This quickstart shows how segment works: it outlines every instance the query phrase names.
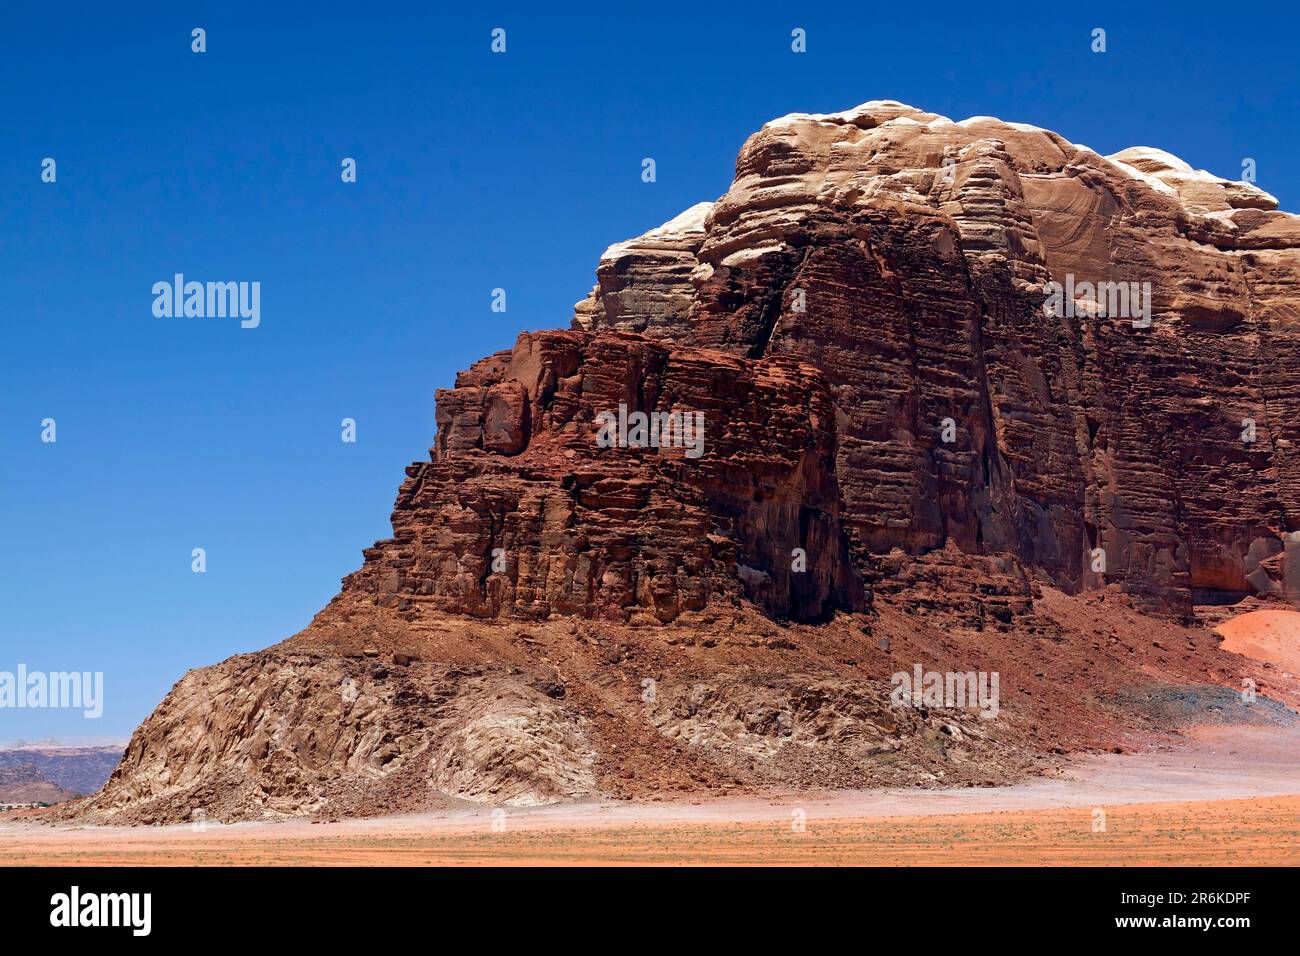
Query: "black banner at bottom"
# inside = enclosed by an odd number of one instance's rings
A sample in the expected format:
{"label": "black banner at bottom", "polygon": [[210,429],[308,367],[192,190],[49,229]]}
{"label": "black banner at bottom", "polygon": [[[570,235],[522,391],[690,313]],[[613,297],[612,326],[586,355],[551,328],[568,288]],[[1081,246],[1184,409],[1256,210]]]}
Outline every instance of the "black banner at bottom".
{"label": "black banner at bottom", "polygon": [[803,939],[843,933],[847,921],[861,934],[901,929],[920,946],[931,932],[937,945],[952,945],[962,928],[1008,939],[1021,932],[1050,932],[1054,941],[1100,938],[1185,941],[1194,936],[1227,945],[1294,926],[1294,870],[1235,868],[1191,869],[608,869],[384,869],[344,868],[0,869],[0,919],[9,939],[145,942],[365,942],[403,929],[450,929],[501,946],[513,937],[534,946],[543,940],[595,943],[586,933],[598,927],[624,927],[635,938],[683,929],[682,920],[691,920],[691,941],[761,939],[785,922],[796,921]]}

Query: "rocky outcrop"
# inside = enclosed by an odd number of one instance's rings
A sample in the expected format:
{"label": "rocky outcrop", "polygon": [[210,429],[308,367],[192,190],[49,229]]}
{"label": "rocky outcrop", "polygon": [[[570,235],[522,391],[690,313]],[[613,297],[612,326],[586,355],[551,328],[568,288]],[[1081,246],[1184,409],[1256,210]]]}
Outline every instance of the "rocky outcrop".
{"label": "rocky outcrop", "polygon": [[[366,551],[366,565],[344,583],[379,602],[409,609],[542,620],[556,613],[624,620],[639,612],[666,622],[718,599],[731,602],[747,596],[777,618],[822,619],[836,609],[863,609],[866,593],[846,549],[835,470],[835,410],[823,376],[813,367],[777,355],[754,363],[719,351],[679,347],[633,335],[571,331],[521,335],[514,349],[481,362],[438,395],[438,439],[429,462],[410,466],[393,515],[394,537]],[[616,444],[600,442],[600,415],[608,415],[613,430],[634,431],[623,420],[646,415],[647,445],[612,434]]]}
{"label": "rocky outcrop", "polygon": [[[428,460],[409,465],[392,514],[393,527],[310,627],[275,649],[187,675],[141,728],[104,793],[66,814],[133,821],[310,813],[378,812],[454,799],[516,806],[595,794],[626,796],[739,787],[1001,782],[1040,766],[1044,755],[1079,747],[1114,747],[1144,721],[1142,685],[1255,681],[1261,692],[1295,702],[1297,683],[1220,651],[1213,635],[1191,625],[1194,605],[1300,598],[1300,222],[1254,185],[1224,181],[1149,147],[1103,156],[1045,130],[981,116],[958,122],[890,101],[874,101],[840,114],[783,116],[748,138],[727,194],[606,251],[568,330],[531,333],[473,366],[437,395],[437,436]],[[1001,672],[1006,698],[996,721],[945,708],[891,708],[889,676],[922,665],[946,672]]]}
{"label": "rocky outcrop", "polygon": [[[980,117],[959,122],[880,100],[837,115],[792,115],[768,124],[743,146],[731,190],[602,255],[593,293],[576,307],[572,332],[523,335],[513,350],[483,360],[438,397],[438,440],[430,462],[411,466],[394,514],[395,538],[368,551],[366,567],[347,582],[385,600],[477,616],[543,619],[552,613],[625,618],[644,611],[665,622],[716,599],[749,598],[775,618],[816,619],[868,607],[890,552],[1001,556],[1071,594],[1117,582],[1151,611],[1189,617],[1194,603],[1230,602],[1257,593],[1297,600],[1300,572],[1287,553],[1298,530],[1296,288],[1300,225],[1259,188],[1219,179],[1149,147],[1104,157],[1042,129]],[[597,416],[624,407],[629,414],[703,414],[705,438],[697,458],[673,449],[599,448]]]}
{"label": "rocky outcrop", "polygon": [[[893,102],[875,101],[837,115],[790,115],[766,125],[742,149],[733,186],[699,219],[703,206],[642,238],[612,246],[599,265],[600,284],[575,315],[575,325],[590,329],[634,327],[652,337],[714,348],[752,359],[789,355],[824,374],[836,405],[836,475],[843,498],[842,519],[858,571],[871,579],[873,558],[896,548],[918,556],[952,543],[964,554],[1006,554],[1071,593],[1117,581],[1152,611],[1189,615],[1194,602],[1232,601],[1256,592],[1299,599],[1297,573],[1285,555],[1296,529],[1296,360],[1300,222],[1256,186],[1216,178],[1158,150],[1137,147],[1106,158],[1048,131],[980,116],[958,123]],[[636,313],[624,307],[629,284],[657,291],[652,306]],[[1051,304],[1051,281],[1065,288],[1061,301]]]}
{"label": "rocky outcrop", "polygon": [[657,334],[680,334],[688,331],[685,319],[693,296],[691,277],[698,264],[697,254],[705,236],[704,223],[714,204],[703,201],[667,223],[634,239],[611,246],[601,258],[597,271],[597,284],[588,298],[575,307],[575,327],[587,328],[598,327]]}
{"label": "rocky outcrop", "polygon": [[234,658],[217,667],[189,673],[145,722],[95,805],[100,814],[133,818],[135,822],[198,821],[300,815],[326,809],[333,813],[364,813],[409,802],[412,789],[420,799],[434,791],[445,798],[523,807],[594,793],[594,759],[582,717],[567,712],[541,690],[498,670],[448,668],[417,661],[404,664],[270,652]]}

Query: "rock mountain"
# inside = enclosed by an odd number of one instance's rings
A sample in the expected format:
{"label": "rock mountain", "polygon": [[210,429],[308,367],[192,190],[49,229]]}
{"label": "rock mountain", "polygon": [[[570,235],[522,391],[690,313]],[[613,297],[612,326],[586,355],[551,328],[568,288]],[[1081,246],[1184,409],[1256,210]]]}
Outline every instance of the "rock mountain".
{"label": "rock mountain", "polygon": [[[596,793],[619,796],[755,787],[997,782],[1041,767],[1055,752],[1120,745],[1149,716],[1138,704],[1166,685],[1233,686],[1249,673],[1273,696],[1294,701],[1295,682],[1220,651],[1196,609],[1252,601],[1300,601],[1300,220],[1254,185],[1217,178],[1159,150],[1139,146],[1106,157],[1040,128],[980,116],[957,122],[892,101],[873,101],[839,114],[793,114],[768,123],[743,144],[729,191],[605,252],[568,329],[521,334],[512,347],[477,362],[437,395],[437,435],[429,460],[409,465],[392,514],[393,536],[365,550],[363,564],[307,629],[275,648],[187,674],[139,730],[106,790],[74,810],[84,817],[137,821],[375,812],[453,801],[521,805]],[[890,709],[888,675],[916,663],[942,670],[1001,670],[1003,717]],[[673,444],[602,447],[597,417],[623,412],[704,416],[703,455]]]}

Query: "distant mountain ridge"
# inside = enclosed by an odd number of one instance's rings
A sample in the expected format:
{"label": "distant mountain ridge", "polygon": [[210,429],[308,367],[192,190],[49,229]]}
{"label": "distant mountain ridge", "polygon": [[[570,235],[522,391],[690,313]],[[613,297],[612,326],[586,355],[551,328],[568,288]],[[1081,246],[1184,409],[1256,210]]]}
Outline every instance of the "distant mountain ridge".
{"label": "distant mountain ridge", "polygon": [[[124,748],[119,745],[87,747],[71,747],[22,744],[16,747],[0,749],[0,802],[24,802],[21,797],[8,796],[5,788],[45,783],[58,790],[67,791],[57,799],[68,799],[74,795],[94,794],[103,786],[120,760]],[[55,802],[44,797],[32,797],[32,801]]]}

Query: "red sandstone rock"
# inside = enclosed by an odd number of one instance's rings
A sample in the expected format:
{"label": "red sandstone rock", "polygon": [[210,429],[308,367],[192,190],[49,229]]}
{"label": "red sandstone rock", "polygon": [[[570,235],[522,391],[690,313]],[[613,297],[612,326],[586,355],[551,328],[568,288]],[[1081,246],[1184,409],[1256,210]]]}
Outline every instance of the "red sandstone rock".
{"label": "red sandstone rock", "polygon": [[[665,622],[721,598],[730,604],[744,594],[777,618],[822,619],[836,609],[861,610],[868,600],[839,521],[839,495],[834,472],[834,411],[825,382],[814,368],[780,357],[753,362],[715,351],[675,347],[629,334],[571,332],[523,334],[510,354],[475,367],[456,388],[438,394],[439,436],[430,462],[410,466],[393,514],[394,537],[366,551],[366,565],[344,583],[388,605],[406,600],[449,613],[538,620],[558,613],[626,620],[638,608]],[[599,447],[597,417],[619,411],[703,416],[702,444],[685,447]],[[794,573],[794,549],[803,549],[806,566]]]}
{"label": "red sandstone rock", "polygon": [[[1048,131],[988,118],[952,121],[896,103],[879,100],[833,116],[792,115],[769,123],[744,144],[732,187],[698,223],[698,212],[607,251],[598,271],[603,280],[575,317],[577,327],[639,327],[646,335],[756,358],[785,354],[814,366],[825,375],[836,409],[836,474],[857,571],[870,579],[875,556],[899,548],[916,556],[953,542],[962,553],[1011,555],[1071,593],[1118,581],[1148,609],[1188,615],[1194,601],[1232,600],[1265,590],[1300,600],[1300,572],[1286,570],[1287,535],[1300,527],[1300,381],[1298,377],[1300,222],[1254,185],[1221,180],[1156,149],[1130,149],[1106,158]],[[1044,316],[1046,283],[1150,282],[1153,320],[1148,330],[1116,317]],[[633,283],[656,292],[640,314],[623,304]],[[1091,571],[1096,548],[1105,551],[1105,574]],[[1254,420],[1255,442],[1240,440],[1247,418]],[[940,440],[948,417],[955,423],[955,441]],[[687,251],[697,264],[686,276]]]}
{"label": "red sandstone rock", "polygon": [[[1300,685],[1219,650],[1212,633],[1178,626],[1198,603],[1300,599],[1300,221],[1255,186],[1224,181],[1145,147],[1104,157],[1042,129],[980,117],[959,122],[880,100],[830,116],[791,115],[768,124],[745,143],[728,193],[607,252],[569,330],[522,334],[512,349],[482,359],[437,396],[437,436],[429,461],[412,464],[396,498],[392,538],[376,543],[327,609],[284,646],[187,675],[137,733],[102,795],[64,812],[93,819],[174,820],[206,807],[212,819],[411,808],[449,797],[505,804],[736,786],[983,783],[1011,779],[1070,747],[1108,747],[1152,718],[1117,702],[1118,689],[1150,683],[1258,683],[1261,693],[1295,703]],[[1007,699],[996,722],[887,708],[889,674],[915,666],[1001,671]],[[703,415],[703,446],[601,447],[601,415]],[[1095,312],[1120,283],[1150,283],[1151,325]]]}

